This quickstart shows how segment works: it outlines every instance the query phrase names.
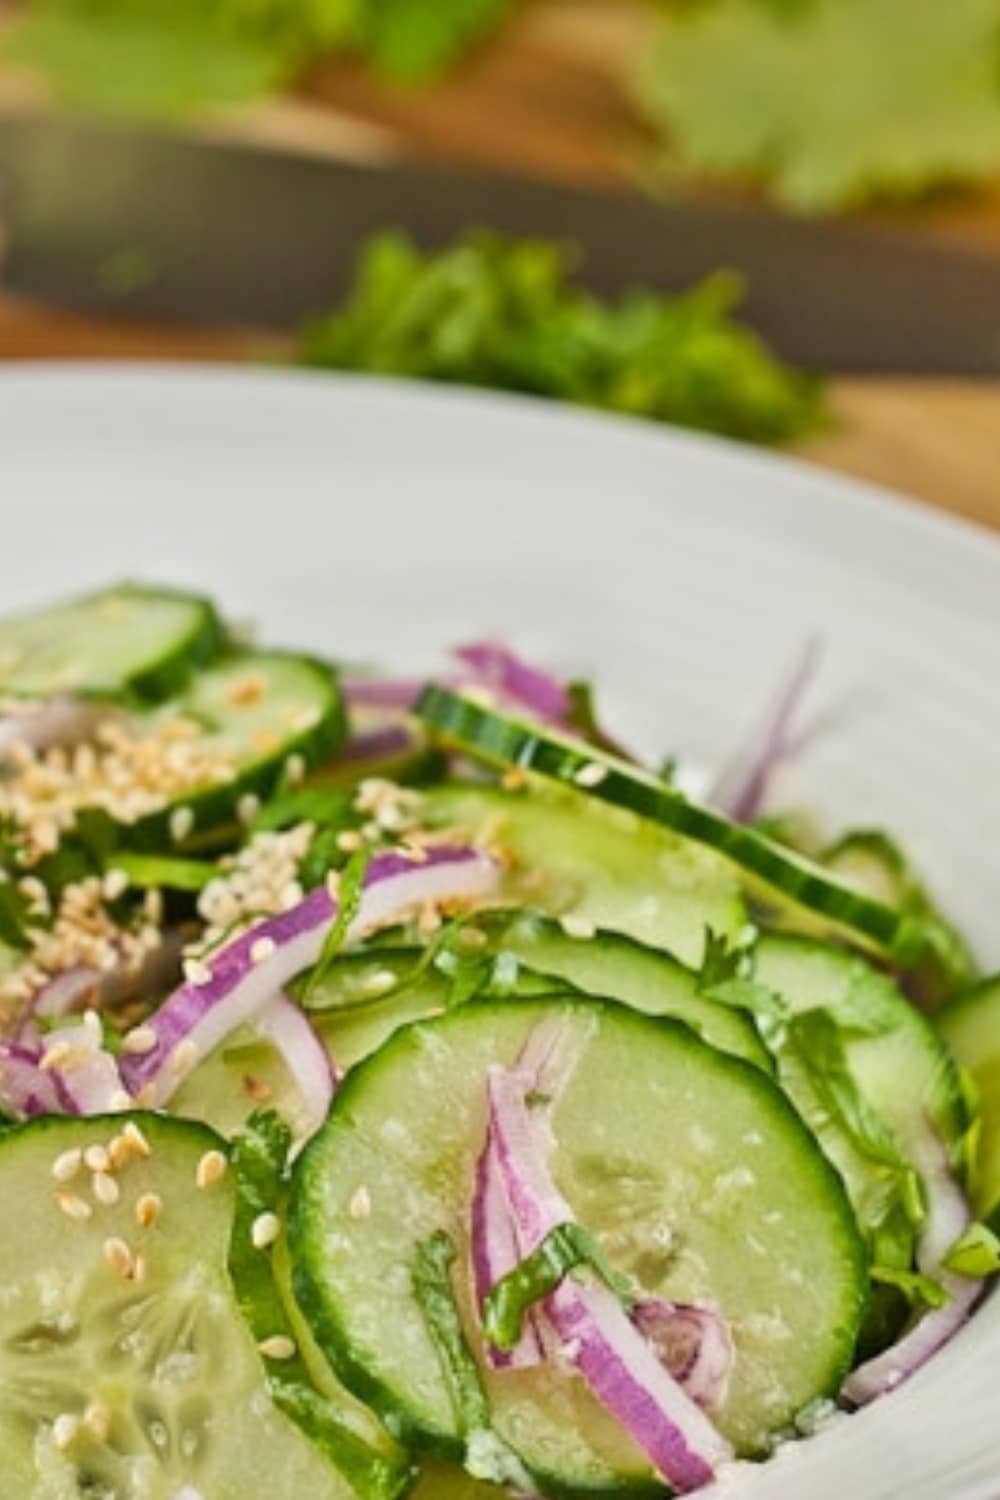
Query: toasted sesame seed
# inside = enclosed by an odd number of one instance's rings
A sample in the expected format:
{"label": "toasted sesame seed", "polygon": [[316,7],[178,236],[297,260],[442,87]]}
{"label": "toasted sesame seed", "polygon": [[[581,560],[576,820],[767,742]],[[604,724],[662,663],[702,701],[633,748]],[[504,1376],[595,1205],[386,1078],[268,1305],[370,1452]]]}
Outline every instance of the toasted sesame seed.
{"label": "toasted sesame seed", "polygon": [[363,1220],[370,1217],[372,1209],[371,1197],[368,1188],[362,1184],[355,1190],[348,1204],[348,1213],[350,1218],[354,1220]]}
{"label": "toasted sesame seed", "polygon": [[425,847],[404,841],[399,847],[398,851],[400,855],[412,863],[419,865],[426,864],[429,859],[429,853]]}
{"label": "toasted sesame seed", "polygon": [[281,1232],[281,1224],[279,1218],[274,1213],[266,1212],[259,1215],[254,1221],[251,1228],[251,1240],[255,1249],[262,1250],[267,1248],[275,1243]]}
{"label": "toasted sesame seed", "polygon": [[99,1172],[94,1174],[92,1181],[92,1189],[95,1199],[104,1206],[112,1206],[118,1202],[120,1197],[120,1187],[113,1177],[104,1172]]}
{"label": "toasted sesame seed", "polygon": [[190,835],[194,828],[195,818],[192,809],[187,806],[179,806],[172,811],[169,820],[169,831],[171,839],[174,843],[181,843]]}
{"label": "toasted sesame seed", "polygon": [[237,819],[244,825],[250,824],[256,817],[260,810],[261,805],[260,798],[251,791],[242,795],[238,800],[236,805]]}
{"label": "toasted sesame seed", "polygon": [[586,940],[594,937],[596,933],[596,927],[591,921],[580,916],[570,914],[560,918],[560,926],[566,935],[575,939]]}
{"label": "toasted sesame seed", "polygon": [[135,1207],[135,1217],[138,1227],[145,1229],[154,1227],[159,1221],[162,1214],[163,1206],[162,1200],[157,1193],[144,1193],[137,1201]]}
{"label": "toasted sesame seed", "polygon": [[122,1134],[136,1154],[143,1158],[149,1158],[152,1154],[152,1149],[146,1137],[140,1128],[132,1120],[126,1123]]}
{"label": "toasted sesame seed", "polygon": [[102,882],[102,893],[105,899],[111,901],[117,900],[124,895],[130,884],[128,873],[119,868],[111,868],[105,875]]}
{"label": "toasted sesame seed", "polygon": [[119,1237],[109,1237],[102,1246],[102,1252],[105,1263],[109,1268],[124,1280],[131,1279],[134,1269],[134,1258],[131,1250],[125,1241]]}
{"label": "toasted sesame seed", "polygon": [[74,1050],[66,1041],[56,1041],[47,1045],[46,1051],[39,1064],[41,1071],[51,1071],[62,1067],[74,1054]]}
{"label": "toasted sesame seed", "polygon": [[103,1043],[103,1028],[100,1016],[94,1008],[89,1008],[83,1013],[82,1022],[91,1039],[98,1047]]}
{"label": "toasted sesame seed", "polygon": [[121,1047],[125,1053],[132,1055],[144,1055],[156,1049],[159,1039],[156,1031],[152,1026],[142,1025],[125,1034]]}
{"label": "toasted sesame seed", "polygon": [[273,730],[262,728],[255,732],[253,739],[254,747],[264,754],[268,753],[276,749],[280,743],[278,737]]}
{"label": "toasted sesame seed", "polygon": [[110,1165],[110,1159],[108,1151],[103,1145],[95,1144],[86,1148],[83,1154],[83,1162],[92,1173],[106,1173]]}
{"label": "toasted sesame seed", "polygon": [[285,779],[290,786],[298,785],[304,779],[307,767],[304,757],[297,753],[292,753],[286,759],[284,769]]}
{"label": "toasted sesame seed", "polygon": [[249,672],[234,680],[227,689],[226,696],[229,702],[236,707],[248,707],[259,703],[265,695],[267,686],[265,678],[258,672]]}
{"label": "toasted sesame seed", "polygon": [[527,772],[521,767],[516,766],[506,769],[501,778],[501,785],[504,790],[513,791],[518,791],[527,786],[529,779]]}
{"label": "toasted sesame seed", "polygon": [[99,1443],[103,1444],[107,1440],[110,1430],[112,1415],[111,1410],[101,1401],[92,1401],[84,1412],[83,1423],[92,1437]]}
{"label": "toasted sesame seed", "polygon": [[56,1182],[65,1184],[71,1181],[79,1172],[82,1162],[82,1151],[78,1148],[73,1148],[58,1155],[52,1165],[52,1175]]}
{"label": "toasted sesame seed", "polygon": [[109,1113],[121,1113],[133,1107],[136,1102],[128,1092],[122,1089],[113,1091],[108,1102]]}
{"label": "toasted sesame seed", "polygon": [[225,1176],[228,1166],[227,1158],[219,1151],[212,1150],[205,1153],[199,1161],[196,1174],[196,1183],[198,1188],[204,1190],[216,1185]]}
{"label": "toasted sesame seed", "polygon": [[277,950],[277,945],[273,938],[266,935],[259,938],[252,943],[250,950],[251,962],[256,965],[264,962],[272,956]]}
{"label": "toasted sesame seed", "polygon": [[355,829],[343,830],[336,838],[337,848],[346,853],[356,852],[362,848],[364,841],[360,832]]}
{"label": "toasted sesame seed", "polygon": [[80,1426],[79,1418],[75,1415],[70,1413],[62,1413],[55,1418],[53,1425],[53,1439],[57,1448],[61,1451],[65,1451],[71,1447],[78,1435]]}
{"label": "toasted sesame seed", "polygon": [[366,976],[360,986],[361,992],[368,996],[376,996],[384,994],[396,986],[396,976],[388,969],[379,969]]}
{"label": "toasted sesame seed", "polygon": [[213,977],[211,968],[202,960],[195,958],[186,958],[183,964],[183,971],[186,981],[196,987],[203,987],[211,982]]}
{"label": "toasted sesame seed", "polygon": [[80,1197],[74,1194],[65,1194],[61,1193],[56,1195],[56,1202],[59,1208],[66,1216],[75,1221],[82,1222],[89,1220],[92,1216],[92,1209],[90,1204]]}
{"label": "toasted sesame seed", "polygon": [[146,1256],[142,1252],[138,1252],[134,1255],[131,1279],[137,1283],[141,1283],[145,1282],[148,1272],[148,1264]]}
{"label": "toasted sesame seed", "polygon": [[279,896],[279,906],[281,911],[288,911],[295,907],[303,900],[304,892],[300,883],[296,880],[290,880],[282,889]]}
{"label": "toasted sesame seed", "polygon": [[184,1075],[191,1071],[198,1063],[199,1057],[197,1046],[190,1038],[183,1038],[173,1049],[170,1055],[169,1068],[174,1075]]}
{"label": "toasted sesame seed", "polygon": [[605,780],[608,774],[608,768],[596,762],[589,762],[580,767],[573,776],[574,783],[581,788],[595,788]]}
{"label": "toasted sesame seed", "polygon": [[243,1077],[243,1086],[248,1096],[257,1102],[269,1102],[273,1097],[273,1090],[265,1081],[253,1075],[248,1074]]}
{"label": "toasted sesame seed", "polygon": [[272,1360],[285,1361],[294,1358],[297,1353],[297,1346],[292,1339],[284,1335],[275,1335],[260,1341],[257,1346],[260,1353],[266,1358]]}

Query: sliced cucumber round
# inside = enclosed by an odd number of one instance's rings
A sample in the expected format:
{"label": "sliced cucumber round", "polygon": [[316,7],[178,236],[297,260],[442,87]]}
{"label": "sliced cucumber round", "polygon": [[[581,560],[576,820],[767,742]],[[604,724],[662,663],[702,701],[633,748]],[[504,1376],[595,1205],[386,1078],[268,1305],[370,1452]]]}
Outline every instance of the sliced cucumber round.
{"label": "sliced cucumber round", "polygon": [[1000,1229],[1000,977],[994,976],[956,999],[936,1013],[935,1020],[956,1061],[970,1073],[978,1096],[980,1112],[979,1136],[972,1187],[976,1210],[982,1217],[990,1217]]}
{"label": "sliced cucumber round", "polygon": [[335,675],[327,665],[311,658],[278,651],[233,657],[193,677],[183,694],[158,710],[154,720],[188,718],[203,727],[198,746],[225,756],[232,765],[232,779],[195,789],[166,808],[140,820],[126,830],[126,843],[139,850],[195,846],[234,818],[239,799],[250,793],[262,798],[272,794],[292,763],[301,774],[320,763],[340,745],[345,733],[344,709]]}
{"label": "sliced cucumber round", "polygon": [[160,699],[177,690],[191,669],[209,660],[221,643],[221,628],[211,602],[198,596],[139,584],[123,583],[75,600],[0,620],[0,693],[42,698],[69,692],[111,697],[128,690],[150,699]]}
{"label": "sliced cucumber round", "polygon": [[136,1152],[109,1178],[119,1188],[118,1202],[105,1205],[94,1198],[87,1169],[62,1184],[53,1178],[53,1163],[90,1148],[108,1148],[128,1125],[126,1118],[44,1119],[0,1137],[0,1183],[5,1204],[18,1206],[0,1222],[0,1450],[3,1454],[3,1493],[13,1500],[171,1500],[187,1488],[209,1500],[236,1500],[267,1493],[308,1496],[310,1500],[357,1500],[334,1466],[271,1404],[260,1356],[236,1302],[226,1268],[234,1196],[227,1176],[201,1189],[196,1184],[206,1153],[221,1150],[219,1138],[201,1126],[141,1114],[131,1118],[150,1154]]}
{"label": "sliced cucumber round", "polygon": [[[485,1137],[485,1073],[492,1062],[512,1063],[535,1024],[559,1014],[579,1033],[579,1063],[554,1111],[555,1173],[561,1190],[617,1269],[653,1295],[714,1302],[727,1321],[737,1350],[729,1391],[716,1420],[741,1454],[762,1454],[807,1403],[835,1391],[850,1363],[866,1301],[866,1259],[842,1185],[787,1100],[760,1070],[705,1046],[688,1027],[589,998],[482,1002],[402,1029],[343,1083],[328,1123],[299,1159],[294,1177],[289,1231],[299,1303],[346,1380],[421,1443],[457,1453],[459,1426],[435,1350],[411,1287],[416,1246],[443,1228],[459,1248],[456,1268],[468,1264],[468,1221],[476,1164]],[[523,1459],[545,1492],[645,1493],[653,1480],[647,1461],[572,1373],[548,1363],[535,1369],[484,1373],[496,1431]],[[472,1347],[481,1351],[467,1270],[457,1270],[455,1288]],[[363,1187],[367,1213],[352,1216],[348,1208]]]}
{"label": "sliced cucumber round", "polygon": [[878,952],[905,963],[917,959],[926,942],[922,922],[843,883],[816,864],[749,827],[734,823],[713,809],[694,803],[666,782],[603,751],[543,727],[497,713],[460,694],[433,685],[424,691],[417,708],[418,716],[453,743],[489,761],[535,772],[554,781],[583,786],[592,798],[626,810],[725,857],[766,900],[795,907]]}
{"label": "sliced cucumber round", "polygon": [[667,954],[623,935],[601,931],[584,938],[571,937],[560,924],[529,911],[482,917],[477,925],[488,933],[491,947],[498,953],[509,953],[541,975],[548,975],[589,993],[619,1000],[645,1013],[682,1020],[709,1044],[772,1072],[773,1061],[749,1015],[706,998],[698,992],[698,975]]}
{"label": "sliced cucumber round", "polygon": [[505,892],[512,904],[525,904],[628,935],[670,951],[685,963],[700,963],[707,927],[720,934],[736,935],[746,922],[745,910],[733,871],[719,856],[654,825],[626,810],[597,805],[578,792],[539,788],[515,791],[473,784],[454,784],[427,791],[423,801],[423,816],[429,826],[445,828],[500,848],[511,859]]}

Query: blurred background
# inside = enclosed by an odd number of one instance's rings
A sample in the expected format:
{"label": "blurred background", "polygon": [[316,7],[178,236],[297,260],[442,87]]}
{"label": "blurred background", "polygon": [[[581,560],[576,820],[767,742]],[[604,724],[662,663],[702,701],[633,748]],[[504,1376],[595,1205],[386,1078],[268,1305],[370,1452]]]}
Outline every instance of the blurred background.
{"label": "blurred background", "polygon": [[0,358],[123,356],[266,361],[396,374],[522,391],[782,447],[1000,527],[1000,0],[0,0]]}

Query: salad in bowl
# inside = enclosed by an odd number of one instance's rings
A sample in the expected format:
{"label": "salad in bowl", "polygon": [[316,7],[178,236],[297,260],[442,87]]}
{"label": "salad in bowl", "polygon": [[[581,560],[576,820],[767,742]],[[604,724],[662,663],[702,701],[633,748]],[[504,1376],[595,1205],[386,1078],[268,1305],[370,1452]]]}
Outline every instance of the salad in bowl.
{"label": "salad in bowl", "polygon": [[1000,993],[889,835],[862,828],[828,841],[768,800],[771,773],[798,745],[800,700],[815,664],[811,650],[761,732],[696,801],[676,765],[642,765],[600,722],[590,695],[492,641],[461,646],[423,682],[248,643],[204,598],[152,585],[123,584],[0,622],[0,1369],[4,1500],[487,1499],[504,1495],[627,1499],[693,1492],[742,1472],[914,1378],[974,1315],[1000,1259]]}

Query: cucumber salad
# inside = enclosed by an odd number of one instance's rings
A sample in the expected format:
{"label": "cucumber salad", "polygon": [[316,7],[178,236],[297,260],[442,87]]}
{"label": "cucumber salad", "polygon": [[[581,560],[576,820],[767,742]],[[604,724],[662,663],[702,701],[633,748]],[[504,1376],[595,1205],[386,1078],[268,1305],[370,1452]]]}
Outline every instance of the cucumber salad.
{"label": "cucumber salad", "polygon": [[800,701],[815,664],[809,652],[776,710],[700,801],[670,763],[652,769],[609,736],[584,685],[564,682],[492,641],[460,647],[424,682],[249,643],[207,600],[172,588],[121,584],[0,623],[0,1444],[3,1500],[499,1500],[503,1495],[641,1500],[725,1483],[738,1496],[743,1470],[916,1377],[977,1309],[1000,1260],[1000,979],[979,975],[967,946],[889,835],[868,829],[821,838],[813,821],[771,806],[771,772],[801,744]]}

